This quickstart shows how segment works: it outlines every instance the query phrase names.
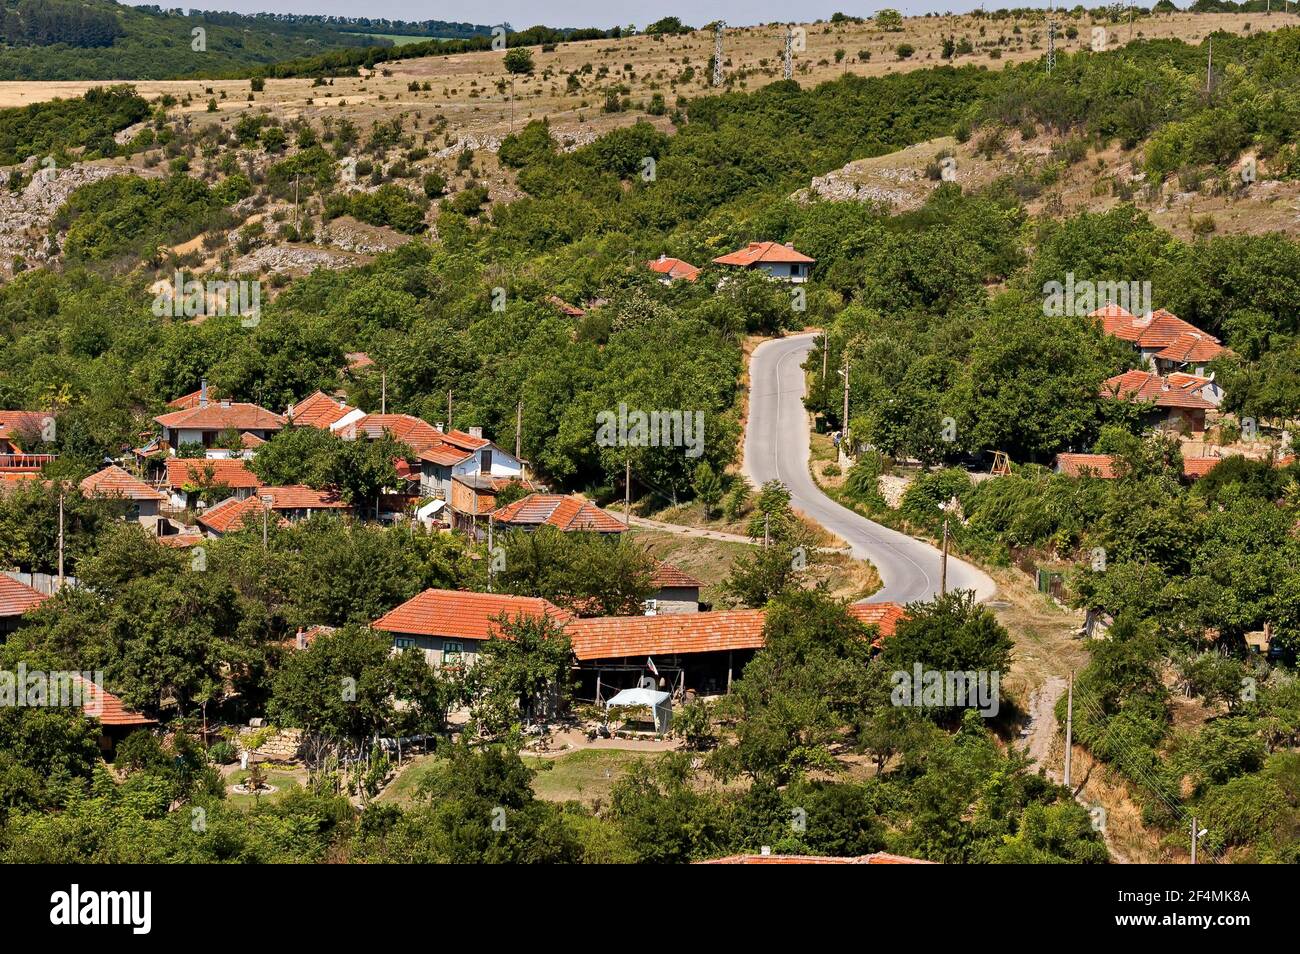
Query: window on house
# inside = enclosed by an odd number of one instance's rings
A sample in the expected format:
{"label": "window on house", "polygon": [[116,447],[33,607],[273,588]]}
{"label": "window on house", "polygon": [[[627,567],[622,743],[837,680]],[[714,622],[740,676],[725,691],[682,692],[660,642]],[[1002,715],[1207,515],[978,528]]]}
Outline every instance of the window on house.
{"label": "window on house", "polygon": [[399,636],[394,638],[394,646],[397,648],[402,650],[416,646],[417,640],[412,637]]}
{"label": "window on house", "polygon": [[490,449],[483,449],[480,453],[480,469],[482,473],[490,474],[492,466],[492,453]]}
{"label": "window on house", "polygon": [[454,665],[460,663],[463,653],[463,643],[458,641],[445,640],[443,646],[443,662]]}

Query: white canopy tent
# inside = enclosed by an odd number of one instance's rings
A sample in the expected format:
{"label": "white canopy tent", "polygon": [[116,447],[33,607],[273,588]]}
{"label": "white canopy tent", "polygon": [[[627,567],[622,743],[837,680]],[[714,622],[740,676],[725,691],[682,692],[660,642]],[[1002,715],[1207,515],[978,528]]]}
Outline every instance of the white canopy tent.
{"label": "white canopy tent", "polygon": [[605,702],[606,711],[615,706],[644,706],[653,709],[656,731],[665,735],[671,728],[672,705],[670,693],[647,688],[632,688],[622,690]]}

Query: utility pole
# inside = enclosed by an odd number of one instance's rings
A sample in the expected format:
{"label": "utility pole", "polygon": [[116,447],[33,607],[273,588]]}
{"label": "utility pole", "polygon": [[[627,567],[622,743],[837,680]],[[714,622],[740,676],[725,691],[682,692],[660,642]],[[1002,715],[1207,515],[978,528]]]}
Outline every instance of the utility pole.
{"label": "utility pole", "polygon": [[294,207],[294,226],[296,230],[299,225],[299,174],[295,172]]}
{"label": "utility pole", "polygon": [[1212,89],[1212,38],[1209,38],[1208,43],[1207,70],[1207,81],[1206,88],[1207,96],[1211,93]]}
{"label": "utility pole", "polygon": [[824,387],[826,381],[828,362],[829,340],[828,331],[823,331],[823,343],[822,350],[823,354],[822,369],[822,382]]}
{"label": "utility pole", "polygon": [[713,87],[720,87],[723,82],[722,55],[723,47],[723,34],[726,24],[722,19],[715,22],[714,31],[714,58],[712,82]]}
{"label": "utility pole", "polygon": [[783,76],[785,80],[791,80],[793,73],[793,26],[788,24],[786,33],[784,51],[784,61]]}
{"label": "utility pole", "polygon": [[1055,64],[1055,40],[1056,22],[1053,16],[1048,22],[1048,47],[1046,57],[1046,71],[1050,76]]}
{"label": "utility pole", "polygon": [[58,536],[58,587],[61,591],[65,581],[64,560],[64,490],[60,484],[59,505]]}
{"label": "utility pole", "polygon": [[626,456],[625,467],[625,526],[630,528],[630,499],[631,473],[630,450]]}
{"label": "utility pole", "polygon": [[494,565],[495,559],[493,551],[494,523],[494,514],[489,512],[488,545],[488,593],[493,592]]}
{"label": "utility pole", "polygon": [[522,401],[517,403],[516,414],[515,456],[517,460],[522,460],[521,451],[522,421]]}
{"label": "utility pole", "polygon": [[769,546],[770,534],[770,514],[764,514],[764,536],[763,545],[765,549]]}
{"label": "utility pole", "polygon": [[453,429],[452,420],[452,396],[453,392],[449,388],[447,398],[447,429],[449,433]]}
{"label": "utility pole", "polygon": [[381,373],[381,415],[386,415],[386,371]]}
{"label": "utility pole", "polygon": [[1198,819],[1193,815],[1191,823],[1191,864],[1196,866],[1197,862],[1198,824]]}
{"label": "utility pole", "polygon": [[268,525],[269,509],[263,500],[263,529],[262,539],[264,551],[268,546]]}
{"label": "utility pole", "polygon": [[1064,787],[1071,788],[1072,738],[1072,713],[1073,691],[1073,670],[1069,674],[1069,679],[1067,693],[1067,717],[1065,737],[1064,772],[1063,781]]}
{"label": "utility pole", "polygon": [[949,516],[945,510],[943,529],[942,547],[941,568],[941,577],[940,596],[946,596],[946,582],[948,558],[949,546]]}
{"label": "utility pole", "polygon": [[841,442],[843,444],[848,432],[849,408],[849,380],[850,364],[847,349],[846,347],[844,358],[843,376],[844,380],[841,431],[842,435]]}

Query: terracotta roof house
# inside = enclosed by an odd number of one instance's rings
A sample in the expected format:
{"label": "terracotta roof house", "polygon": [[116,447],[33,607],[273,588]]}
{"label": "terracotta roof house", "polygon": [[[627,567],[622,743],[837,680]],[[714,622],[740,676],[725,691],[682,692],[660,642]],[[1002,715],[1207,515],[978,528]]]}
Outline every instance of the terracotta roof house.
{"label": "terracotta roof house", "polygon": [[1217,338],[1201,330],[1162,308],[1138,317],[1118,305],[1109,304],[1092,312],[1090,316],[1100,319],[1104,333],[1132,343],[1139,352],[1144,363],[1161,373],[1193,367],[1201,374],[1205,364],[1227,352]]}
{"label": "terracotta roof house", "polygon": [[[597,690],[630,688],[654,669],[665,687],[679,684],[686,690],[709,696],[728,691],[733,680],[764,644],[765,611],[759,608],[633,617],[603,617],[576,619],[566,625],[578,665],[581,698],[596,698]],[[880,639],[892,635],[905,610],[897,604],[851,604],[847,611],[865,624],[878,626]]]}
{"label": "terracotta roof house", "polygon": [[368,354],[364,352],[349,352],[344,355],[348,371],[355,372],[374,366],[374,362]]}
{"label": "terracotta roof house", "polygon": [[681,259],[661,255],[658,259],[647,262],[647,267],[652,271],[660,275],[660,282],[667,284],[680,279],[693,282],[698,279],[700,269]]}
{"label": "terracotta roof house", "polygon": [[170,505],[177,510],[192,507],[203,490],[210,488],[225,488],[233,498],[241,500],[252,494],[259,485],[260,479],[248,468],[246,460],[235,458],[207,458],[197,459],[170,457],[165,460],[162,481],[170,496]]}
{"label": "terracotta roof house", "polygon": [[41,441],[43,432],[48,426],[51,415],[43,412],[19,410],[0,410],[0,454],[15,454],[22,453],[24,445],[30,447]]}
{"label": "terracotta roof house", "polygon": [[492,516],[497,525],[508,528],[535,529],[546,524],[565,532],[581,531],[603,533],[622,533],[626,528],[625,524],[588,501],[574,496],[553,494],[533,493],[495,511]]}
{"label": "terracotta roof house", "polygon": [[[265,519],[270,519],[268,509],[256,495],[240,499],[232,497],[212,506],[201,513],[198,518],[198,523],[211,537],[219,537],[247,528],[261,528]],[[278,515],[274,518],[278,526],[287,525],[287,521]]]}
{"label": "terracotta roof house", "polygon": [[1200,395],[1199,388],[1192,385],[1180,385],[1154,372],[1135,370],[1108,379],[1102,384],[1101,397],[1136,403],[1150,404],[1150,412],[1145,415],[1147,425],[1183,433],[1203,433],[1205,429],[1206,412],[1216,406]]}
{"label": "terracotta roof house", "polygon": [[794,282],[806,282],[810,276],[815,259],[798,252],[788,243],[784,244],[772,241],[750,243],[746,247],[735,252],[715,258],[713,263],[744,269],[755,269],[763,271],[771,277]]}
{"label": "terracotta roof house", "polygon": [[656,560],[654,572],[650,581],[655,593],[647,603],[647,614],[697,613],[700,609],[700,592],[704,584],[672,564]]}
{"label": "terracotta roof house", "polygon": [[105,498],[119,501],[125,518],[152,527],[158,523],[160,505],[167,500],[167,495],[138,479],[119,466],[111,465],[81,480],[79,487],[86,497]]}
{"label": "terracotta roof house", "polygon": [[1102,479],[1112,479],[1116,477],[1113,456],[1108,454],[1076,453],[1059,453],[1055,461],[1055,473],[1073,477],[1093,476]]}
{"label": "terracotta roof house", "polygon": [[285,425],[285,418],[255,404],[225,401],[213,402],[202,396],[199,403],[193,407],[169,412],[153,419],[162,429],[162,439],[173,451],[184,444],[200,444],[206,449],[212,449],[220,434],[232,430],[239,433],[249,432],[265,441]]}
{"label": "terracotta roof house", "polygon": [[335,489],[318,490],[302,485],[259,486],[254,494],[257,499],[269,504],[271,510],[278,515],[293,521],[310,517],[317,512],[350,513],[353,509],[351,504],[341,498]]}
{"label": "terracotta roof house", "polygon": [[698,864],[918,864],[927,865],[936,863],[923,860],[881,852],[861,856],[841,857],[773,854],[767,851],[755,855],[736,855],[696,862]]}
{"label": "terracotta roof house", "polygon": [[470,665],[475,662],[484,642],[500,635],[499,621],[502,617],[536,619],[548,616],[561,624],[571,620],[573,615],[544,599],[500,594],[428,589],[373,622],[372,628],[391,635],[394,649],[419,648],[431,665]]}
{"label": "terracotta roof house", "polygon": [[[1116,479],[1119,475],[1114,456],[1106,454],[1061,453],[1057,455],[1055,469],[1057,473],[1073,477],[1091,476],[1100,479]],[[1220,457],[1184,457],[1182,461],[1182,472],[1184,477],[1190,480],[1198,479],[1208,473],[1224,459]]]}
{"label": "terracotta roof house", "polygon": [[117,742],[133,731],[157,725],[157,721],[127,708],[120,698],[106,690],[95,682],[78,674],[73,674],[69,677],[79,691],[84,716],[99,720],[102,730],[99,745],[106,752],[111,751]]}
{"label": "terracotta roof house", "polygon": [[20,625],[23,615],[42,604],[50,597],[16,580],[4,573],[0,573],[0,642]]}
{"label": "terracotta roof house", "polygon": [[365,416],[363,412],[329,396],[318,390],[287,409],[285,417],[290,423],[300,426],[307,426],[335,431],[351,422]]}

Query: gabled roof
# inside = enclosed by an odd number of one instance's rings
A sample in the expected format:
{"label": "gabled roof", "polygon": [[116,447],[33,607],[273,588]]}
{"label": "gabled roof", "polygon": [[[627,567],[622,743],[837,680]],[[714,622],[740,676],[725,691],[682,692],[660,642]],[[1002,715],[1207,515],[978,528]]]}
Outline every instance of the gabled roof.
{"label": "gabled roof", "polygon": [[1215,405],[1198,394],[1199,387],[1182,387],[1153,372],[1135,370],[1107,379],[1102,385],[1101,396],[1131,402],[1152,402],[1158,407],[1168,407],[1198,409],[1213,409]]}
{"label": "gabled roof", "polygon": [[39,440],[42,432],[43,423],[50,415],[42,412],[19,410],[0,410],[0,439],[8,440],[12,442],[30,437]]}
{"label": "gabled roof", "polygon": [[493,516],[496,522],[512,526],[538,526],[546,524],[567,532],[586,531],[605,533],[623,532],[626,528],[623,523],[588,501],[565,495],[533,493],[494,512]]}
{"label": "gabled roof", "polygon": [[715,258],[713,261],[718,264],[748,267],[759,264],[776,263],[800,263],[813,264],[816,260],[796,251],[792,245],[769,241],[764,242],[751,242],[744,248],[732,253]]}
{"label": "gabled roof", "polygon": [[405,414],[368,414],[356,421],[351,427],[358,438],[379,439],[387,431],[393,438],[406,444],[417,454],[442,441],[444,437],[443,433],[420,418]]}
{"label": "gabled roof", "polygon": [[905,608],[901,605],[893,603],[852,603],[847,608],[849,614],[865,625],[875,625],[879,631],[879,638],[872,643],[878,647],[883,638],[895,635],[898,622],[906,616]]}
{"label": "gabled roof", "polygon": [[246,461],[239,458],[190,459],[170,457],[165,462],[165,482],[167,487],[174,490],[188,486],[195,487],[204,485],[228,487],[232,489],[250,489],[259,486],[259,478],[248,469]]}
{"label": "gabled roof", "polygon": [[145,726],[157,724],[155,720],[126,708],[121,699],[89,680],[75,673],[70,677],[81,687],[84,714],[88,717],[98,719],[103,726]]}
{"label": "gabled roof", "polygon": [[85,496],[117,498],[139,501],[153,500],[157,501],[166,500],[166,495],[135,477],[119,466],[111,465],[83,479],[78,485]]}
{"label": "gabled roof", "polygon": [[354,409],[318,390],[287,409],[285,417],[295,425],[315,427],[319,429],[327,429]]}
{"label": "gabled roof", "polygon": [[450,429],[440,433],[444,442],[465,450],[477,450],[487,446],[492,442],[484,438],[475,436],[467,432],[454,429]]}
{"label": "gabled roof", "polygon": [[1103,333],[1131,342],[1142,350],[1155,350],[1159,358],[1174,361],[1212,360],[1224,351],[1217,338],[1163,309],[1158,309],[1146,315],[1136,316],[1116,304],[1109,304],[1092,312],[1090,316],[1101,319]]}
{"label": "gabled roof", "polygon": [[862,856],[844,857],[772,854],[735,855],[696,862],[700,864],[889,864],[936,864],[925,860],[879,852]]}
{"label": "gabled roof", "polygon": [[1101,319],[1103,333],[1131,341],[1136,341],[1138,332],[1133,326],[1135,316],[1125,308],[1113,303],[1109,303],[1090,313],[1090,317]]}
{"label": "gabled roof", "polygon": [[693,282],[699,277],[700,269],[681,259],[662,256],[658,259],[647,262],[647,267],[652,271],[674,280],[683,279]]}
{"label": "gabled roof", "polygon": [[209,402],[205,408],[197,406],[167,413],[153,419],[161,426],[176,429],[215,430],[278,430],[285,425],[285,418],[255,404],[218,402]]}
{"label": "gabled roof", "polygon": [[702,588],[704,584],[670,563],[656,560],[656,567],[650,582],[653,586],[661,588]]}
{"label": "gabled roof", "polygon": [[240,436],[240,442],[242,449],[251,450],[267,443],[267,441],[250,432],[243,432]]}
{"label": "gabled roof", "polygon": [[419,454],[419,459],[442,466],[452,466],[472,456],[474,452],[464,450],[449,444],[440,442],[427,448]]}
{"label": "gabled roof", "polygon": [[1196,362],[1211,361],[1223,354],[1226,350],[1211,337],[1200,332],[1182,332],[1176,336],[1170,344],[1156,353],[1155,357],[1173,362]]}
{"label": "gabled roof", "polygon": [[317,490],[303,485],[288,485],[284,486],[259,486],[254,494],[259,500],[267,495],[272,498],[270,506],[272,510],[329,509],[351,509],[351,504],[340,498],[336,490],[330,489]]}
{"label": "gabled roof", "polygon": [[1084,453],[1061,453],[1056,456],[1056,468],[1061,474],[1072,477],[1091,476],[1103,479],[1112,479],[1116,477],[1113,455]]}
{"label": "gabled roof", "polygon": [[765,611],[760,608],[700,613],[665,614],[653,616],[588,618],[575,620],[566,626],[576,658],[582,661],[596,659],[696,653],[742,649],[760,649],[763,645]]}
{"label": "gabled roof", "polygon": [[[177,410],[198,407],[203,395],[202,387],[199,389],[182,396],[168,403],[167,407]],[[215,401],[217,398],[217,392],[213,389],[209,387],[207,396],[210,401]]]}
{"label": "gabled roof", "polygon": [[[229,498],[209,508],[198,517],[198,523],[214,533],[223,534],[236,531],[245,527],[260,527],[267,509],[256,495],[243,499]],[[283,518],[277,518],[279,524],[284,525]]]}
{"label": "gabled roof", "polygon": [[28,586],[13,579],[6,574],[0,573],[0,617],[5,618],[18,617],[51,598]]}
{"label": "gabled roof", "polygon": [[436,636],[457,639],[483,640],[500,634],[496,620],[504,616],[511,619],[521,616],[532,619],[548,616],[562,623],[572,619],[572,614],[541,598],[451,590],[428,589],[392,610],[373,623],[372,628],[398,634]]}

